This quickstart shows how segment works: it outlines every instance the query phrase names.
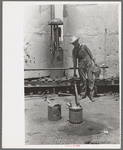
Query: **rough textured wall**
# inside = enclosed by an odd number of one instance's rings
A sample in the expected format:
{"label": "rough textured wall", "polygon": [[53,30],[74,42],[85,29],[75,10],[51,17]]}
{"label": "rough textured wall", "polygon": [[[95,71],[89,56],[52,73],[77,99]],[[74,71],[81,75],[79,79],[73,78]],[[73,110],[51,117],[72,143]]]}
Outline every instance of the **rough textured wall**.
{"label": "rough textured wall", "polygon": [[[24,69],[36,69],[45,68],[49,68],[51,63],[50,50],[50,28],[48,24],[48,22],[51,18],[50,10],[50,6],[48,5],[40,5],[42,6],[36,5],[27,5],[24,9],[24,49]],[[25,78],[32,78],[36,77],[47,76],[50,74],[49,71],[27,71],[29,72],[25,72]]]}
{"label": "rough textured wall", "polygon": [[[80,42],[87,45],[91,51],[98,64],[101,65],[105,63],[109,66],[109,69],[107,69],[107,77],[115,76],[113,77],[115,77],[118,72],[119,68],[119,45],[118,47],[119,42],[118,35],[119,37],[118,28],[118,5],[116,4],[96,4],[90,5],[88,4],[82,5],[78,4],[80,5],[64,5],[63,13],[64,21],[64,66],[72,66],[72,52],[73,46],[69,44],[71,35],[76,35],[74,36],[80,37]],[[74,73],[71,71],[67,71],[67,73],[71,75],[71,72]],[[107,33],[106,34],[105,29],[107,29]]]}

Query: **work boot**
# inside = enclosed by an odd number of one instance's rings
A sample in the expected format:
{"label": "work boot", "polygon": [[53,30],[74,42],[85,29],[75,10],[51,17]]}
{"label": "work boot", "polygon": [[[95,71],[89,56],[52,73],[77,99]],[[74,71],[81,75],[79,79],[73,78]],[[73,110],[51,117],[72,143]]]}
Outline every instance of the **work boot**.
{"label": "work boot", "polygon": [[81,100],[85,98],[86,98],[86,94],[85,96],[80,95],[79,100]]}
{"label": "work boot", "polygon": [[95,102],[94,98],[89,99],[93,102]]}
{"label": "work boot", "polygon": [[95,102],[94,98],[91,92],[89,95],[90,100],[93,102]]}

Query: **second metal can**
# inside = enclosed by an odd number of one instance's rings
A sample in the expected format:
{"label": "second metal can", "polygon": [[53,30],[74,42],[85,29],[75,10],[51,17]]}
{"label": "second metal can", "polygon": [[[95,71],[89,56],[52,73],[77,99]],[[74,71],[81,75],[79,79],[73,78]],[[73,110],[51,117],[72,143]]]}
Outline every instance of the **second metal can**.
{"label": "second metal can", "polygon": [[79,123],[83,122],[83,108],[80,106],[71,106],[73,107],[69,107],[69,122],[72,123]]}

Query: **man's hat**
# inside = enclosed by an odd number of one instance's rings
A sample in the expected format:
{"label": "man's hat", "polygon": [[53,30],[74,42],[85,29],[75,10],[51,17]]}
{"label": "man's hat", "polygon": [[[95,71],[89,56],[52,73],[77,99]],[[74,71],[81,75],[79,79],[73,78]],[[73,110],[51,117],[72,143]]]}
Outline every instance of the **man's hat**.
{"label": "man's hat", "polygon": [[74,36],[72,36],[71,39],[71,43],[68,44],[73,44],[74,42],[78,42],[78,41],[80,38],[81,37],[77,38]]}

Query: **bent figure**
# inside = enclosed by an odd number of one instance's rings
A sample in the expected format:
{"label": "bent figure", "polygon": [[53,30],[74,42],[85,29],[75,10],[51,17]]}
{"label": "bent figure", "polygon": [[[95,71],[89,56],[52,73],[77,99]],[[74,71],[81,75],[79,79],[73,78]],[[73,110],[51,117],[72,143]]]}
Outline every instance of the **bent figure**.
{"label": "bent figure", "polygon": [[76,38],[74,35],[72,38],[72,42],[69,44],[71,44],[75,47],[74,48],[72,52],[73,59],[74,71],[74,75],[76,78],[76,74],[77,60],[78,62],[78,68],[79,68],[78,70],[80,78],[80,95],[81,99],[85,98],[86,96],[87,95],[93,103],[95,101],[93,97],[94,93],[94,80],[92,70],[92,60],[95,64],[95,62],[93,58],[92,54],[88,47],[85,45],[80,44],[79,42],[79,38]]}

